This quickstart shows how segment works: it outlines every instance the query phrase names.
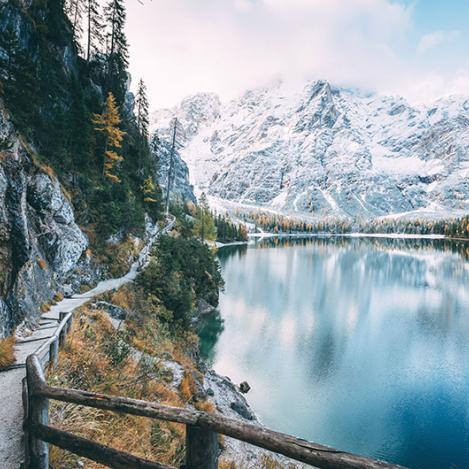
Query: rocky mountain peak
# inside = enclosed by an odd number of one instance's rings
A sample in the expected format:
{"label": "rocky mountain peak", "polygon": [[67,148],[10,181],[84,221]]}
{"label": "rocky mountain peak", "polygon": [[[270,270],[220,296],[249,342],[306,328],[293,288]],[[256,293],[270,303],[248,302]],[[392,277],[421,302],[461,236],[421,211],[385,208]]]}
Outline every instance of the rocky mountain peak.
{"label": "rocky mountain peak", "polygon": [[198,93],[184,99],[176,108],[168,109],[164,109],[154,112],[152,116],[153,127],[157,128],[161,137],[170,140],[171,132],[171,122],[174,117],[178,117],[181,131],[179,137],[183,142],[187,139],[191,139],[198,131],[200,126],[208,125],[214,122],[220,115],[221,102],[219,97],[214,93]]}
{"label": "rocky mountain peak", "polygon": [[328,82],[320,80],[306,87],[304,98],[297,109],[300,118],[295,128],[296,131],[312,130],[316,126],[323,126],[327,128],[332,128],[338,119],[340,114],[335,105],[331,87]]}
{"label": "rocky mountain peak", "polygon": [[[426,214],[458,213],[469,208],[469,116],[467,108],[468,96],[442,99],[427,106],[412,106],[404,98],[377,95],[336,87],[325,81],[308,82],[303,89],[291,90],[279,84],[247,91],[240,97],[220,106],[216,117],[191,114],[198,119],[180,155],[189,165],[192,181],[198,189],[206,191],[213,196],[240,204],[265,207],[306,217],[338,216],[343,217],[374,217],[405,213]],[[181,113],[179,107],[165,111],[168,118]]]}

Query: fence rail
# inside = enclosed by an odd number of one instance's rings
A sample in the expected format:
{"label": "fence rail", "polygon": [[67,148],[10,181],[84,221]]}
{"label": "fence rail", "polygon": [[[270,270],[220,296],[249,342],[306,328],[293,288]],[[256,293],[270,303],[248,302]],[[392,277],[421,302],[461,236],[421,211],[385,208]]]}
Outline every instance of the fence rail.
{"label": "fence rail", "polygon": [[57,364],[59,347],[63,345],[73,319],[73,313],[60,313],[60,324],[52,337],[40,347],[36,353],[26,357],[26,377],[23,383],[23,396],[25,440],[25,467],[31,469],[48,469],[48,443],[113,468],[124,469],[150,468],[155,469],[172,469],[170,466],[142,459],[55,428],[48,425],[49,399],[121,413],[174,422],[186,425],[186,461],[181,469],[214,469],[218,467],[219,446],[217,435],[222,434],[274,452],[303,463],[309,464],[319,468],[336,469],[346,468],[375,469],[397,469],[402,467],[316,444],[288,435],[219,415],[190,409],[178,408],[145,401],[78,390],[50,386],[46,383],[43,370],[47,363],[53,368]]}

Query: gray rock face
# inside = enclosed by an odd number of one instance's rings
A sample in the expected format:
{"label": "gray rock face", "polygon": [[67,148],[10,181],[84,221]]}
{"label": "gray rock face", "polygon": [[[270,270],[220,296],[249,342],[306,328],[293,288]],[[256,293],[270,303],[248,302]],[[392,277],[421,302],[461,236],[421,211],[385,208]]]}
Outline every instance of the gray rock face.
{"label": "gray rock face", "polygon": [[[186,202],[195,202],[195,198],[192,186],[189,181],[189,170],[187,164],[181,157],[179,151],[174,152],[173,170],[171,186],[171,199]],[[167,187],[171,156],[171,145],[170,141],[163,138],[158,138],[158,142],[154,143],[156,138],[155,134],[152,139],[151,151],[154,158],[157,171],[156,177],[162,189],[165,197]]]}
{"label": "gray rock face", "polygon": [[34,165],[28,153],[14,133],[12,126],[0,102],[0,140],[8,137],[9,145],[0,152],[0,264],[1,268],[0,281],[0,337],[6,335],[23,320],[32,324],[40,314],[39,308],[42,303],[48,302],[61,287],[63,280],[74,268],[89,242],[75,222],[72,207],[65,197],[56,178],[44,173]]}
{"label": "gray rock face", "polygon": [[314,217],[334,216],[345,217],[374,217],[406,212],[432,212],[441,214],[467,211],[469,206],[469,97],[456,97],[440,100],[428,106],[411,106],[402,98],[373,95],[334,87],[322,80],[305,85],[304,90],[292,91],[281,83],[247,92],[240,98],[223,105],[212,95],[197,95],[171,110],[157,111],[153,116],[155,126],[165,132],[165,122],[177,116],[185,130],[186,143],[180,154],[188,164],[194,186],[217,198],[254,206],[263,206],[283,212]]}
{"label": "gray rock face", "polygon": [[38,240],[40,245],[53,269],[59,276],[63,276],[70,272],[76,265],[82,253],[88,245],[87,239],[75,223],[73,210],[63,193],[57,180],[53,180],[47,175],[42,172],[33,176],[28,185],[28,193],[27,200],[30,205],[41,218],[42,226],[42,232]]}

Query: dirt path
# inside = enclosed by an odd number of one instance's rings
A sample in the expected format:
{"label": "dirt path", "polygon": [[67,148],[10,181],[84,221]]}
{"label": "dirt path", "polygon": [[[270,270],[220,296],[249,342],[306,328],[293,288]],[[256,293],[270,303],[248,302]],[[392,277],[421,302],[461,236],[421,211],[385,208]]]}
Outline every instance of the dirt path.
{"label": "dirt path", "polygon": [[25,362],[27,356],[35,352],[54,332],[59,320],[59,313],[72,311],[81,306],[93,298],[105,292],[116,289],[134,280],[138,274],[138,270],[146,264],[153,244],[160,235],[172,229],[176,219],[171,218],[163,229],[154,234],[152,238],[142,250],[138,258],[132,265],[128,273],[120,278],[104,280],[93,289],[85,293],[65,299],[53,306],[47,314],[41,316],[40,327],[34,331],[32,335],[25,339],[17,341],[16,350],[16,369],[0,372],[0,468],[5,469],[18,469],[23,459],[23,435],[22,426],[23,412],[21,399],[22,387],[22,380],[25,375]]}

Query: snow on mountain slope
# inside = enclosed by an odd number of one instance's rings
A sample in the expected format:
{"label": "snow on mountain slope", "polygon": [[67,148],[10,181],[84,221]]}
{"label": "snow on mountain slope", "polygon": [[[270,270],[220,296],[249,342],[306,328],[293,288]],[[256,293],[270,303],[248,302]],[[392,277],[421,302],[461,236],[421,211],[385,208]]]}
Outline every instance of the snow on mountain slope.
{"label": "snow on mountain slope", "polygon": [[223,105],[215,94],[199,94],[186,99],[176,108],[157,111],[153,114],[153,125],[161,135],[168,134],[168,122],[176,115],[183,126],[185,147],[180,154],[188,164],[192,182],[199,191],[205,191],[217,198],[250,205],[263,206],[284,212],[316,216],[355,216],[373,217],[415,211],[456,212],[469,210],[469,97],[454,97],[436,102],[429,106],[412,107],[402,98],[366,94],[355,90],[339,89],[323,81],[316,81],[295,93],[279,82],[271,86],[248,91],[240,98]]}

